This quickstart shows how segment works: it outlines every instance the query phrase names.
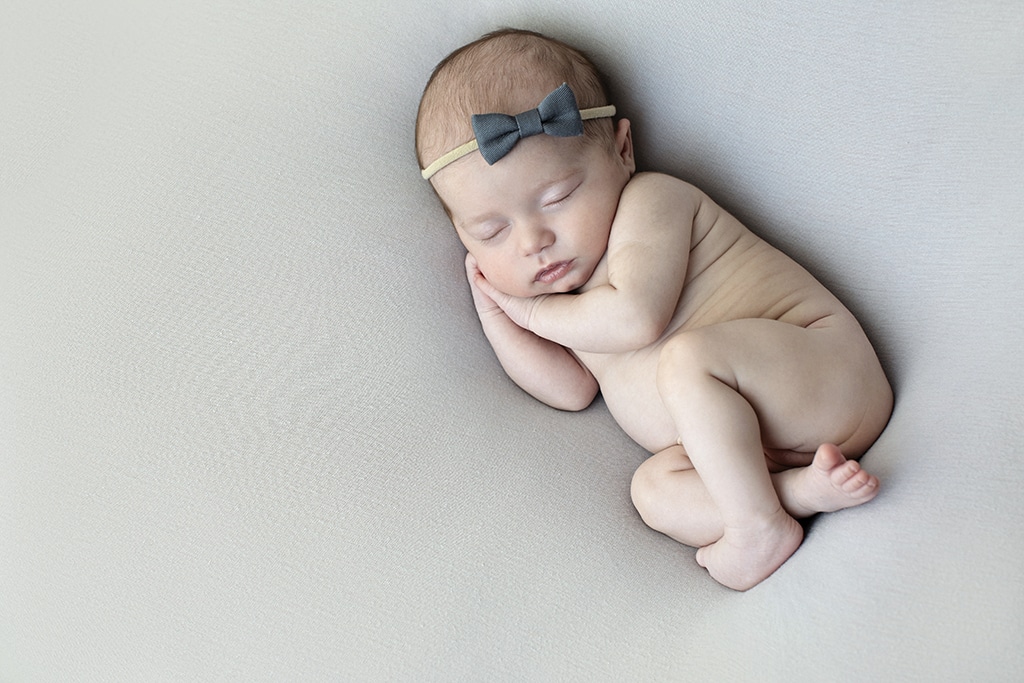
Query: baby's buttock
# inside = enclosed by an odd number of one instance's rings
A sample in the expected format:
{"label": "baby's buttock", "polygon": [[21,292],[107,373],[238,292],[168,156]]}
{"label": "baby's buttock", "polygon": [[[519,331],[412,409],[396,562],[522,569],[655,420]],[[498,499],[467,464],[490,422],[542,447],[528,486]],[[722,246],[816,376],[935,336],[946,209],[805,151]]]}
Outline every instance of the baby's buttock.
{"label": "baby's buttock", "polygon": [[691,254],[691,264],[699,266],[699,271],[690,273],[671,322],[662,336],[652,344],[639,350],[617,354],[578,354],[582,362],[593,372],[599,383],[607,406],[623,430],[647,450],[655,452],[676,442],[678,437],[673,422],[663,406],[657,387],[657,372],[663,349],[676,337],[701,328],[737,320],[756,318],[774,320],[804,328],[824,326],[848,326],[859,334],[859,325],[853,317],[831,293],[795,262],[758,239],[738,252],[702,263],[700,254]]}
{"label": "baby's buttock", "polygon": [[[677,443],[679,437],[675,424],[663,404],[658,386],[658,375],[664,349],[676,338],[699,328],[692,328],[685,330],[681,329],[644,349],[625,354],[608,355],[596,363],[590,356],[581,355],[581,359],[591,370],[597,379],[607,407],[622,429],[636,442],[652,453]],[[859,335],[859,327],[849,314],[839,314],[834,317],[825,317],[814,320],[807,328],[830,327],[848,328],[851,335]],[[777,448],[781,444],[765,444]]]}

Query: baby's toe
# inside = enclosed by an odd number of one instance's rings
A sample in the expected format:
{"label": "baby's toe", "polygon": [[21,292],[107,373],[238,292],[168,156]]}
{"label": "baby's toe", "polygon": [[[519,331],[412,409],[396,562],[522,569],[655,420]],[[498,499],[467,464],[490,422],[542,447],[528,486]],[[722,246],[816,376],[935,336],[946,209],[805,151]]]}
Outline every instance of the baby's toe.
{"label": "baby's toe", "polygon": [[871,495],[877,490],[878,482],[877,478],[862,470],[852,477],[844,488],[848,494],[857,497],[861,497]]}
{"label": "baby's toe", "polygon": [[834,485],[840,488],[844,488],[862,472],[861,468],[857,462],[853,460],[848,460],[841,465],[834,468],[831,473],[830,477]]}

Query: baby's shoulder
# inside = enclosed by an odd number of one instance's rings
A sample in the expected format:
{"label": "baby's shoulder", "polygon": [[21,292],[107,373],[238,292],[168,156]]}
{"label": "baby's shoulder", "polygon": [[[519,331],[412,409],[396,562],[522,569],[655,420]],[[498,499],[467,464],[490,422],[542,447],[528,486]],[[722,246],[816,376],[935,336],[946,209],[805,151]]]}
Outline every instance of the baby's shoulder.
{"label": "baby's shoulder", "polygon": [[622,199],[631,201],[643,198],[648,199],[660,197],[668,199],[701,200],[708,198],[699,188],[676,177],[667,174],[654,172],[642,172],[634,175],[625,186]]}
{"label": "baby's shoulder", "polygon": [[730,217],[704,192],[694,185],[676,177],[661,173],[646,172],[636,174],[625,187],[619,205],[620,213],[643,220],[659,215],[668,223],[678,225],[681,220],[691,229],[694,243],[704,239],[709,233],[722,234],[722,239],[727,240],[738,230],[744,229]]}
{"label": "baby's shoulder", "polygon": [[622,191],[618,204],[618,215],[628,222],[639,222],[643,224],[653,225],[676,222],[687,217],[694,217],[708,200],[707,196],[696,187],[676,177],[661,173],[646,172],[633,175]]}

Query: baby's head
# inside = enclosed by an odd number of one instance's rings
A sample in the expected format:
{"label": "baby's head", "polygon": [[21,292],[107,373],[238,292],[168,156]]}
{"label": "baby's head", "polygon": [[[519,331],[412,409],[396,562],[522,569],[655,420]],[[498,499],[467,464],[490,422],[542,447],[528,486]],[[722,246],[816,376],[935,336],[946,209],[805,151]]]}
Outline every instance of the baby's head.
{"label": "baby's head", "polygon": [[475,150],[441,167],[429,178],[467,249],[475,256],[482,273],[500,290],[521,296],[570,291],[586,283],[603,254],[621,192],[634,170],[629,121],[610,119],[609,102],[601,74],[580,51],[538,34],[522,31],[503,31],[489,35],[454,52],[437,66],[424,92],[417,117],[416,144],[421,168],[427,168],[451,151],[474,139],[473,114],[498,113],[515,115],[532,109],[563,84],[567,84],[584,115],[600,116],[583,123],[583,135],[563,137],[542,134],[521,138],[507,154],[489,163]]}
{"label": "baby's head", "polygon": [[[492,33],[455,51],[438,64],[423,93],[417,118],[416,133],[417,154],[422,168],[473,137],[471,118],[473,114],[496,112],[515,114],[536,107],[541,99],[563,83],[567,83],[575,95],[579,108],[584,109],[608,105],[608,97],[603,77],[583,53],[565,44],[533,32],[517,30],[504,30]],[[613,129],[608,119],[586,124],[588,136],[610,142]]]}

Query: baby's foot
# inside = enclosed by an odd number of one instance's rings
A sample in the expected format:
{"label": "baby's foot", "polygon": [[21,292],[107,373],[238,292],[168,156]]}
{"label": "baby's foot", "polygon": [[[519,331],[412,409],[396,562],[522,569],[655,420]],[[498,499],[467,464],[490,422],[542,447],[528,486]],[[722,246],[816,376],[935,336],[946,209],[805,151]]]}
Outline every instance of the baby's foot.
{"label": "baby's foot", "polygon": [[797,521],[780,508],[777,513],[767,520],[741,528],[726,528],[723,537],[712,544],[699,549],[696,555],[697,562],[708,570],[713,579],[730,588],[744,591],[759,583],[770,575],[796,551],[803,539],[803,529]]}
{"label": "baby's foot", "polygon": [[865,503],[874,498],[879,490],[879,480],[861,468],[858,462],[846,459],[835,445],[823,444],[818,449],[811,464],[807,467],[785,473],[784,478],[780,477],[780,497],[786,510],[796,517],[805,517],[820,512],[831,512]]}

